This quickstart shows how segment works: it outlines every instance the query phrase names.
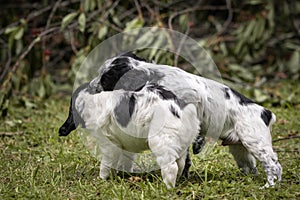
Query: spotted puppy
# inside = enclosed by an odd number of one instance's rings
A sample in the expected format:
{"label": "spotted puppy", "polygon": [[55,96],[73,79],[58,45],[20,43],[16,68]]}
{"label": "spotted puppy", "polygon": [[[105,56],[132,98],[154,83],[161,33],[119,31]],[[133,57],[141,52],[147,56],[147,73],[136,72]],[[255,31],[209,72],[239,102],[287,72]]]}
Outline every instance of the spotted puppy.
{"label": "spotted puppy", "polygon": [[66,136],[80,124],[99,140],[102,157],[100,168],[100,177],[104,179],[108,178],[111,168],[121,168],[127,171],[132,171],[132,164],[134,160],[134,154],[150,149],[156,158],[156,160],[161,169],[162,177],[164,182],[168,188],[175,186],[176,178],[181,175],[185,167],[190,167],[185,165],[189,146],[198,134],[199,121],[197,117],[196,107],[192,104],[187,104],[182,101],[179,101],[173,93],[156,84],[147,84],[137,92],[119,90],[99,92],[95,94],[89,89],[88,84],[84,84],[75,91],[72,96],[70,106],[69,115],[66,121],[59,130],[59,136]]}
{"label": "spotted puppy", "polygon": [[281,180],[282,168],[278,160],[276,153],[273,151],[270,132],[272,124],[276,121],[276,117],[272,112],[257,104],[231,88],[218,82],[188,73],[178,68],[165,65],[161,65],[147,62],[133,54],[128,53],[108,59],[99,69],[99,76],[90,82],[90,87],[96,92],[99,90],[108,91],[112,91],[116,89],[123,89],[129,91],[137,91],[148,82],[154,83],[160,85],[177,96],[179,100],[188,103],[194,103],[197,107],[197,112],[201,128],[200,133],[193,143],[193,152],[196,154],[200,152],[204,142],[203,137],[207,135],[218,137],[223,141],[223,145],[229,145],[230,152],[232,153],[238,165],[244,172],[257,173],[256,163],[256,159],[260,161],[267,176],[267,182],[264,187],[274,186],[274,179]]}

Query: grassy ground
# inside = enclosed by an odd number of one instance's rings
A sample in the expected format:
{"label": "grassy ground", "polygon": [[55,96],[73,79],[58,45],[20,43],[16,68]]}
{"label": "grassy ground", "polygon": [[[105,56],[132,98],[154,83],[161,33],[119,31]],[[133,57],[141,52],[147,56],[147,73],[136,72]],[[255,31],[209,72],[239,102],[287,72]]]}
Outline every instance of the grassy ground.
{"label": "grassy ground", "polygon": [[[241,174],[237,168],[231,155],[225,147],[217,146],[209,157],[202,160],[194,156],[189,180],[179,182],[175,189],[167,190],[161,179],[159,172],[150,174],[138,175],[134,178],[119,176],[112,177],[107,182],[97,178],[99,171],[99,162],[87,152],[76,132],[67,137],[61,138],[57,134],[58,129],[65,119],[68,111],[69,98],[58,98],[41,103],[34,109],[17,108],[10,111],[8,117],[1,121],[0,133],[0,199],[13,199],[17,198],[34,199],[203,199],[296,199],[300,199],[300,158],[299,139],[290,139],[274,142],[274,147],[278,153],[279,159],[283,167],[283,181],[274,188],[259,190],[260,186],[264,185],[266,179],[260,167],[260,176],[249,176]],[[273,140],[300,134],[300,114],[296,108],[283,109],[279,108],[273,108],[278,120],[273,129]]]}

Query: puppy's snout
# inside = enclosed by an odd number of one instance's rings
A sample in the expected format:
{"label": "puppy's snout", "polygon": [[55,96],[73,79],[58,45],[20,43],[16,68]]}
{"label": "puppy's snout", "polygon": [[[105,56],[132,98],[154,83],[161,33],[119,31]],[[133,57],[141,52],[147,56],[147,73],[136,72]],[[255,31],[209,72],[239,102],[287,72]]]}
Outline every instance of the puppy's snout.
{"label": "puppy's snout", "polygon": [[67,136],[68,135],[67,130],[68,129],[64,126],[62,126],[61,128],[60,126],[59,132],[59,136]]}

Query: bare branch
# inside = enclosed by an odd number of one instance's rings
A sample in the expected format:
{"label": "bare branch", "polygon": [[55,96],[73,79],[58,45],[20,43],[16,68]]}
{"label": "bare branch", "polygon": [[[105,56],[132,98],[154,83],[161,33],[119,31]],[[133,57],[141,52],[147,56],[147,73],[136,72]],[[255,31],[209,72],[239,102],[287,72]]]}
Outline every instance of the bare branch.
{"label": "bare branch", "polygon": [[221,30],[218,34],[218,35],[222,35],[228,28],[228,27],[230,24],[232,20],[233,16],[233,11],[231,5],[231,0],[226,0],[226,4],[228,11],[228,16]]}
{"label": "bare branch", "polygon": [[52,28],[51,28],[42,32],[30,43],[26,49],[20,56],[16,62],[13,66],[11,70],[13,72],[15,72],[19,65],[21,60],[23,60],[27,54],[28,54],[35,44],[39,42],[43,36],[44,36],[50,33],[57,31],[61,30],[60,29],[59,27],[54,27]]}
{"label": "bare branch", "polygon": [[185,41],[186,41],[187,35],[188,35],[190,30],[190,26],[188,24],[187,29],[185,32],[184,36],[181,40],[178,47],[176,52],[175,55],[174,62],[174,66],[178,67],[177,66],[178,64],[178,60],[180,53],[181,50]]}
{"label": "bare branch", "polygon": [[1,76],[0,77],[0,82],[2,82],[2,81],[8,72],[11,62],[11,51],[9,50],[7,51],[8,55],[8,59],[5,65],[4,71],[3,69]]}
{"label": "bare branch", "polygon": [[[34,19],[47,12],[51,9],[53,5],[49,5],[39,10],[33,12],[29,14],[28,15],[25,20],[27,21],[27,23],[33,19]],[[70,5],[71,4],[76,3],[81,1],[79,0],[70,0],[72,1],[67,1],[61,2],[60,7],[60,8],[62,7],[66,7]],[[13,23],[12,23],[9,25],[1,29],[0,30],[0,35],[4,33],[5,29],[8,27],[12,27],[17,26],[20,22],[18,21]]]}
{"label": "bare branch", "polygon": [[175,12],[169,17],[168,22],[169,29],[173,30],[172,21],[176,16],[187,13],[201,10],[224,10],[228,9],[227,6],[213,6],[207,5],[209,6],[203,6],[190,8],[176,12]]}
{"label": "bare branch", "polygon": [[134,2],[136,6],[138,13],[139,18],[142,19],[143,19],[143,16],[141,8],[138,1],[136,0],[134,0]]}
{"label": "bare branch", "polygon": [[68,32],[70,36],[70,41],[72,50],[76,55],[78,52],[78,50],[77,49],[74,41],[75,41],[74,37],[74,33],[72,31],[68,31]]}
{"label": "bare branch", "polygon": [[[61,0],[58,0],[54,5],[49,16],[44,30],[47,30],[49,28],[52,18],[53,18],[54,14],[56,11],[61,2]],[[46,49],[46,40],[43,40],[42,43],[42,54],[43,52],[42,61],[43,64],[42,69],[42,73],[46,73],[46,61],[44,57],[44,53]]]}

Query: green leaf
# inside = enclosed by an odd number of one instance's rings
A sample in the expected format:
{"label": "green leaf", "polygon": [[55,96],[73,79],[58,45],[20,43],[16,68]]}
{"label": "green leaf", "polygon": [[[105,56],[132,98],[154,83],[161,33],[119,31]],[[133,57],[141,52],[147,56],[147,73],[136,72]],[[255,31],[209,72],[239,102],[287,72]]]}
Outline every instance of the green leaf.
{"label": "green leaf", "polygon": [[24,33],[24,27],[19,27],[16,31],[15,35],[14,36],[15,41],[16,40],[20,40],[22,37]]}
{"label": "green leaf", "polygon": [[23,101],[24,99],[25,107],[28,109],[37,108],[37,105],[30,100],[31,99],[24,98]]}
{"label": "green leaf", "polygon": [[144,23],[143,19],[142,19],[138,17],[135,18],[131,21],[127,22],[126,25],[125,31],[127,31],[131,29],[138,28],[142,27]]}
{"label": "green leaf", "polygon": [[296,51],[295,50],[291,57],[288,63],[287,63],[289,68],[291,72],[296,73],[299,71],[300,71],[300,55],[299,55],[300,53]]}
{"label": "green leaf", "polygon": [[6,28],[4,33],[7,34],[12,33],[10,32],[14,32],[20,27],[15,26],[17,27],[8,27]]}
{"label": "green leaf", "polygon": [[12,49],[14,42],[14,33],[11,33],[8,40],[8,46],[10,50]]}
{"label": "green leaf", "polygon": [[245,32],[244,33],[244,37],[246,38],[250,36],[254,29],[256,22],[255,20],[251,20],[247,27],[246,28]]}
{"label": "green leaf", "polygon": [[35,38],[33,42],[36,43],[40,41],[41,39],[41,37],[39,36]]}
{"label": "green leaf", "polygon": [[242,50],[243,46],[244,48],[244,44],[243,40],[240,40],[237,44],[234,50],[235,55],[236,54],[240,54]]}
{"label": "green leaf", "polygon": [[81,13],[78,18],[79,28],[80,31],[83,32],[84,32],[86,24],[86,18],[85,13]]}
{"label": "green leaf", "polygon": [[4,101],[6,98],[6,91],[2,90],[0,90],[0,110],[2,107],[2,105]]}
{"label": "green leaf", "polygon": [[256,89],[254,89],[254,96],[256,101],[259,102],[263,102],[267,100],[268,100],[269,97],[260,90]]}
{"label": "green leaf", "polygon": [[15,50],[17,55],[19,55],[23,49],[23,44],[22,40],[17,40],[16,45],[16,49]]}
{"label": "green leaf", "polygon": [[149,32],[146,32],[146,33],[139,37],[136,41],[137,46],[143,46],[148,47],[154,40],[155,42],[155,37],[153,37],[153,33]]}
{"label": "green leaf", "polygon": [[40,86],[37,92],[39,97],[43,98],[43,96],[44,98],[46,94],[46,90],[44,84],[40,84]]}
{"label": "green leaf", "polygon": [[104,38],[106,35],[108,31],[108,27],[104,25],[101,25],[99,28],[98,33],[98,37],[100,40]]}
{"label": "green leaf", "polygon": [[157,40],[155,40],[153,45],[150,47],[152,48],[150,53],[149,55],[149,59],[153,59],[155,55],[159,49],[163,49],[165,45],[165,38],[163,34],[159,34],[157,38],[154,38]]}
{"label": "green leaf", "polygon": [[181,15],[180,15],[179,19],[179,23],[180,27],[185,28],[186,28],[186,27],[188,23],[188,16],[185,14]]}
{"label": "green leaf", "polygon": [[91,11],[95,10],[96,6],[97,5],[95,0],[91,0],[90,5],[90,9]]}
{"label": "green leaf", "polygon": [[70,13],[63,18],[61,25],[61,30],[64,30],[67,25],[78,15],[78,12],[72,12],[74,13]]}
{"label": "green leaf", "polygon": [[121,22],[117,16],[113,15],[112,20],[114,23],[120,27],[122,27],[122,23]]}
{"label": "green leaf", "polygon": [[91,2],[90,4],[91,0],[84,0],[83,2],[82,0],[83,6],[83,8],[85,12],[88,12],[90,10],[90,6]]}
{"label": "green leaf", "polygon": [[259,0],[251,0],[247,2],[248,4],[253,5],[258,5],[264,3],[263,1]]}
{"label": "green leaf", "polygon": [[254,31],[256,34],[256,38],[259,39],[261,38],[264,33],[265,29],[266,21],[264,18],[260,17],[257,22],[257,23],[256,27]]}
{"label": "green leaf", "polygon": [[26,20],[23,18],[22,19],[21,17],[20,22],[23,26],[27,24]]}

